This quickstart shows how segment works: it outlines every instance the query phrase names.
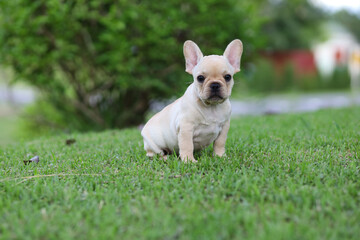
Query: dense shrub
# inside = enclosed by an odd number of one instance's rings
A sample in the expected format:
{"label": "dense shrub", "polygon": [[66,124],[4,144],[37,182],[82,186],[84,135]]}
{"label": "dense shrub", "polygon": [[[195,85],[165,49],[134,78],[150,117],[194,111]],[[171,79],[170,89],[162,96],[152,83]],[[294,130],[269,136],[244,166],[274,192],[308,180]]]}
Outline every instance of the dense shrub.
{"label": "dense shrub", "polygon": [[38,88],[42,94],[41,102],[54,109],[42,111],[41,104],[30,112],[37,116],[32,121],[51,126],[51,112],[57,112],[64,122],[58,126],[65,126],[69,129],[87,130],[129,126],[141,123],[149,107],[149,100],[156,98],[167,98],[182,92],[191,79],[184,71],[184,62],[182,54],[182,45],[185,40],[191,39],[199,43],[205,53],[221,53],[228,42],[235,38],[241,38],[245,44],[245,56],[259,44],[255,35],[261,20],[256,11],[255,2],[231,0],[217,1],[211,0],[197,1],[172,0],[159,2],[148,0],[141,1],[125,0],[13,0],[0,2],[0,45],[2,46],[0,54],[1,64],[11,65],[16,73],[17,79],[25,80]]}
{"label": "dense shrub", "polygon": [[289,63],[285,66],[284,70],[280,72],[275,70],[275,66],[269,61],[265,59],[258,59],[255,63],[254,69],[248,74],[244,76],[247,88],[252,91],[265,93],[286,91],[290,90],[301,91],[335,90],[344,89],[350,89],[350,77],[346,68],[342,67],[335,68],[334,72],[328,77],[323,76],[318,73],[307,75],[304,74],[300,75],[295,73],[294,66]]}

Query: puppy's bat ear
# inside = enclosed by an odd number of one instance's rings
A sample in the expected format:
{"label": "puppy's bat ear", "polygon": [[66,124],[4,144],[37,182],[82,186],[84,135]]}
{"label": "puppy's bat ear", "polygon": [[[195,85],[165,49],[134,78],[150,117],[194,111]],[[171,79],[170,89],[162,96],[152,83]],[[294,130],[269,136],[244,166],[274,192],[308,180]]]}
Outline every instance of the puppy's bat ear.
{"label": "puppy's bat ear", "polygon": [[235,73],[240,71],[240,64],[241,56],[243,51],[243,47],[242,43],[239,39],[235,39],[228,45],[223,55],[229,62],[233,67],[235,71]]}
{"label": "puppy's bat ear", "polygon": [[193,69],[199,62],[203,56],[203,55],[199,47],[193,41],[187,40],[184,44],[183,50],[185,58],[186,64],[186,70],[184,70],[190,74],[192,74]]}

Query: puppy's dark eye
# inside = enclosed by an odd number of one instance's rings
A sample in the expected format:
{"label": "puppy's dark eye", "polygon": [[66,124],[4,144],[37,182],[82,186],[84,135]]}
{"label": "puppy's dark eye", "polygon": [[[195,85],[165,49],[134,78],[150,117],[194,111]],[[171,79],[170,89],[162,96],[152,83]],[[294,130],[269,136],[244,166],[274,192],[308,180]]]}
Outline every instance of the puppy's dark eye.
{"label": "puppy's dark eye", "polygon": [[226,74],[224,77],[225,81],[227,81],[227,82],[231,80],[232,78],[232,76],[230,74]]}
{"label": "puppy's dark eye", "polygon": [[199,75],[197,78],[198,82],[202,83],[203,81],[204,83],[205,77],[203,75]]}

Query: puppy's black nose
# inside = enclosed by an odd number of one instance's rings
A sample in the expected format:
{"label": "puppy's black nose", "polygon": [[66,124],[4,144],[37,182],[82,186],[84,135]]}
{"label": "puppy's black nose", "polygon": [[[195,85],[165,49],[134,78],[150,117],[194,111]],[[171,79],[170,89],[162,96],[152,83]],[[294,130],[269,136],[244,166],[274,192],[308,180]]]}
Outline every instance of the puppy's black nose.
{"label": "puppy's black nose", "polygon": [[214,91],[218,91],[220,88],[220,84],[218,83],[212,83],[210,86],[211,90]]}

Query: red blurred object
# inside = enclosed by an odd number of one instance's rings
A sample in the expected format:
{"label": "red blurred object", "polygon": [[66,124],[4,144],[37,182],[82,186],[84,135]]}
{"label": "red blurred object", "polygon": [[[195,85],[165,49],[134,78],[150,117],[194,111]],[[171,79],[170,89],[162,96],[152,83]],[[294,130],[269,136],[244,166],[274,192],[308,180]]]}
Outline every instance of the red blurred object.
{"label": "red blurred object", "polygon": [[309,76],[316,75],[317,71],[314,56],[312,52],[308,50],[294,50],[290,51],[267,52],[262,54],[266,59],[270,60],[279,74],[283,73],[285,69],[289,64],[293,66],[295,74],[302,76]]}
{"label": "red blurred object", "polygon": [[347,63],[348,57],[349,59],[348,52],[347,53],[346,49],[338,47],[336,50],[335,55],[335,60],[337,65],[346,65]]}
{"label": "red blurred object", "polygon": [[340,49],[337,49],[335,53],[335,59],[337,64],[338,64],[342,63],[342,59],[343,59],[342,55],[343,55]]}

